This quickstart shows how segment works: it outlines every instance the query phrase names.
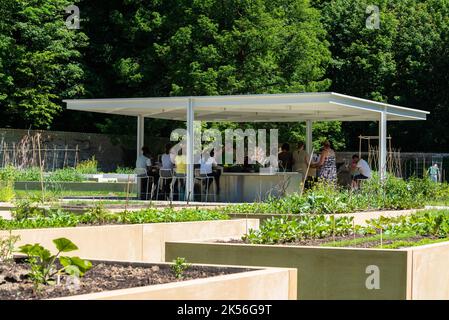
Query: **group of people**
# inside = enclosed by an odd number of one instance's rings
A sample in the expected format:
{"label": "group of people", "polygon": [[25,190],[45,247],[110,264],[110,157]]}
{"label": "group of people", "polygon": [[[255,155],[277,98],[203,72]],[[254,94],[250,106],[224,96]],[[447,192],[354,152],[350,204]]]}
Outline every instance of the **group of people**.
{"label": "group of people", "polygon": [[[278,155],[280,169],[286,171],[302,172],[306,187],[308,187],[314,182],[318,180],[323,180],[333,182],[337,182],[337,169],[336,154],[332,147],[330,142],[326,140],[322,145],[322,149],[319,156],[309,155],[305,148],[304,142],[298,142],[297,149],[292,154],[290,151],[290,147],[288,143],[284,143],[281,147],[281,150]],[[355,188],[359,187],[360,180],[363,180],[371,178],[371,170],[367,162],[359,157],[357,154],[352,157],[351,171],[352,175],[352,187]]]}
{"label": "group of people", "polygon": [[[321,180],[332,182],[337,182],[337,169],[336,154],[332,147],[330,142],[326,140],[322,145],[322,149],[319,155],[309,155],[305,148],[304,142],[298,142],[297,148],[294,152],[290,152],[290,145],[287,143],[282,144],[281,150],[278,154],[278,160],[280,171],[290,171],[302,173],[305,180],[305,187],[308,188],[315,182]],[[141,179],[141,198],[148,198],[149,191],[146,189],[149,184],[147,179],[151,179],[153,184],[157,185],[158,180],[162,170],[170,172],[169,177],[165,176],[163,187],[162,194],[167,195],[170,191],[170,175],[176,177],[182,188],[184,188],[187,169],[187,164],[186,157],[182,152],[182,148],[179,149],[177,153],[173,153],[172,146],[168,144],[165,147],[165,151],[160,157],[160,161],[153,164],[152,158],[150,154],[150,150],[146,145],[142,149],[142,154],[136,159],[136,170]],[[220,176],[222,171],[217,162],[213,150],[209,152],[202,152],[199,165],[195,165],[196,171],[201,178],[209,177],[214,179],[203,179],[210,186],[211,182],[215,180],[216,192],[220,194]],[[368,163],[357,155],[352,156],[351,170],[352,182],[352,188],[357,189],[361,180],[371,179],[371,170]]]}
{"label": "group of people", "polygon": [[[180,198],[185,197],[182,190],[185,186],[185,178],[187,171],[187,160],[182,151],[182,146],[176,153],[172,152],[172,146],[168,143],[165,147],[165,152],[160,157],[160,161],[153,163],[149,147],[147,146],[142,147],[142,154],[136,159],[136,172],[141,179],[141,199],[147,199],[149,194],[149,190],[147,190],[148,183],[148,179],[152,179],[152,184],[157,185],[162,170],[167,173],[163,182],[162,191],[164,198],[170,193],[170,187],[171,181],[170,176],[175,177],[179,183],[179,188],[178,193]],[[214,178],[212,179],[203,179],[210,186],[211,182],[215,181],[216,192],[220,194],[220,180],[221,170],[215,158],[214,151],[204,152],[201,156],[199,167],[199,176],[202,178]]]}
{"label": "group of people", "polygon": [[302,173],[304,178],[308,184],[319,179],[330,181],[336,181],[337,177],[337,172],[335,151],[333,150],[329,141],[323,142],[323,149],[318,157],[309,154],[305,149],[305,145],[302,141],[298,143],[297,148],[294,152],[290,152],[290,147],[288,143],[282,144],[280,153],[278,155],[280,171],[293,171]]}

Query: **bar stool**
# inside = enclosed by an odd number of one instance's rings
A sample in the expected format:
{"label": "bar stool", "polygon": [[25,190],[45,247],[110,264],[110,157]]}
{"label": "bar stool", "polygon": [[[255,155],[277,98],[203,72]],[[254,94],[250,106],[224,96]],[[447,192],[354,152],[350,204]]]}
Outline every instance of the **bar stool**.
{"label": "bar stool", "polygon": [[213,192],[212,194],[214,198],[214,202],[216,202],[216,193],[215,178],[206,174],[201,174],[201,173],[200,169],[195,169],[194,174],[195,180],[199,180],[201,189],[200,193],[201,195],[201,199],[202,201],[203,194],[203,190],[204,182],[206,185],[206,192],[205,194],[206,198],[206,202],[208,201],[209,191],[209,187],[210,181],[213,185]]}
{"label": "bar stool", "polygon": [[[169,184],[170,188],[170,191],[169,196],[171,201],[173,201],[173,184],[170,182],[173,180],[174,176],[173,169],[160,169],[159,172],[159,177],[157,186],[156,199],[157,200],[159,200],[159,193],[160,187],[164,188],[166,184],[167,183],[171,183]],[[166,197],[166,192],[164,192],[164,196]]]}
{"label": "bar stool", "polygon": [[[150,195],[150,201],[153,197],[154,193],[154,189],[155,185],[154,182],[154,178],[148,174],[147,170],[143,168],[136,168],[135,171],[137,178],[138,184],[139,182],[141,186],[141,179],[147,179],[146,189],[145,196],[145,200],[148,200],[148,194],[151,194]],[[151,189],[150,193],[147,191],[149,191],[150,179],[151,181]],[[140,191],[140,193],[139,198],[142,193],[142,191]]]}
{"label": "bar stool", "polygon": [[[178,200],[181,201],[185,200],[186,198],[185,192],[181,192],[181,189],[180,182],[183,182],[183,188],[185,188],[186,184],[186,174],[184,173],[177,173],[175,168],[174,174],[172,177],[171,190],[175,190],[174,189],[175,183],[178,182],[177,186],[178,188]],[[172,198],[173,196],[173,191],[172,192]],[[183,198],[183,200],[180,199]]]}

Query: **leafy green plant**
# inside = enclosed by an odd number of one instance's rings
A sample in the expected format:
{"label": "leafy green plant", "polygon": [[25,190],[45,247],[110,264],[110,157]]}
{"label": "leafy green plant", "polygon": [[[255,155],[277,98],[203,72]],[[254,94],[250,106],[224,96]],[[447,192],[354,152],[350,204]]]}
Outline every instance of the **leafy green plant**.
{"label": "leafy green plant", "polygon": [[82,174],[75,169],[73,168],[65,168],[63,169],[58,169],[51,173],[46,179],[46,181],[57,182],[82,182],[83,178]]}
{"label": "leafy green plant", "polygon": [[110,213],[105,209],[103,204],[102,203],[98,203],[93,207],[91,208],[83,215],[81,220],[85,223],[100,224],[104,224],[113,220],[114,220]]}
{"label": "leafy green plant", "polygon": [[184,277],[184,273],[190,266],[191,265],[187,263],[185,258],[181,257],[177,257],[174,261],[173,259],[173,264],[169,266],[177,279],[181,279]]}
{"label": "leafy green plant", "polygon": [[185,209],[176,211],[170,208],[162,210],[157,208],[151,208],[130,212],[126,211],[119,213],[111,213],[106,210],[101,205],[91,209],[85,214],[79,215],[67,212],[60,208],[52,208],[45,210],[31,206],[31,211],[27,211],[22,207],[17,219],[7,220],[0,218],[0,230],[19,229],[49,228],[58,227],[72,227],[81,225],[102,224],[131,224],[192,221],[222,220],[229,219],[229,216],[217,210],[207,210]]}
{"label": "leafy green plant", "polygon": [[41,177],[40,167],[31,167],[29,168],[17,171],[16,180],[17,181],[40,181]]}
{"label": "leafy green plant", "polygon": [[274,217],[266,220],[262,223],[258,230],[250,229],[248,234],[244,235],[242,239],[250,243],[257,244],[272,244],[293,242],[308,239],[318,239],[327,237],[332,235],[337,236],[351,234],[354,230],[352,222],[354,218],[350,217],[333,218],[333,216],[317,215],[305,215],[300,218],[287,219]]}
{"label": "leafy green plant", "polygon": [[14,182],[12,181],[0,181],[0,202],[9,202],[13,200],[14,200],[15,196],[14,187]]}
{"label": "leafy green plant", "polygon": [[[54,277],[57,275],[66,274],[71,276],[80,277],[84,275],[92,266],[91,262],[77,257],[60,256],[60,254],[76,250],[79,248],[76,245],[68,239],[64,238],[53,239],[57,251],[56,255],[52,255],[49,250],[38,244],[28,244],[21,246],[19,252],[25,254],[27,257],[27,262],[30,266],[31,270],[29,276],[36,286],[40,284],[51,284],[55,281]],[[60,266],[56,265],[58,259]]]}
{"label": "leafy green plant", "polygon": [[9,234],[6,238],[2,239],[0,239],[0,262],[3,263],[10,263],[13,259],[13,253],[15,248],[15,244],[20,240],[20,236],[14,235],[12,235],[12,231],[10,229]]}
{"label": "leafy green plant", "polygon": [[124,167],[117,166],[117,169],[116,167],[115,173],[122,174],[133,174],[135,173],[135,169],[134,168]]}
{"label": "leafy green plant", "polygon": [[95,158],[95,156],[91,157],[93,158],[83,161],[82,161],[76,165],[76,171],[81,174],[94,174],[98,173],[98,162]]}
{"label": "leafy green plant", "polygon": [[16,220],[22,220],[32,218],[40,217],[44,217],[45,215],[45,209],[38,207],[35,203],[28,200],[20,200],[15,203],[15,207],[12,211],[11,209],[12,217]]}
{"label": "leafy green plant", "polygon": [[18,174],[18,170],[13,166],[11,165],[9,165],[3,168],[0,168],[0,180],[3,181],[14,181],[18,180],[16,178]]}

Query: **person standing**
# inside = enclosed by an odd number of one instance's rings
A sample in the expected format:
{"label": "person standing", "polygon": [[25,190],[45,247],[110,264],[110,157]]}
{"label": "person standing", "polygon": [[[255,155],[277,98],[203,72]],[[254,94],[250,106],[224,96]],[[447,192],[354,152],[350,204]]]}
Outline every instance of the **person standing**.
{"label": "person standing", "polygon": [[176,155],[174,159],[175,165],[175,178],[177,182],[176,189],[177,187],[178,193],[178,200],[183,201],[181,200],[185,200],[186,175],[187,171],[187,159],[185,155],[183,154],[183,150],[182,148],[178,150],[178,154]]}
{"label": "person standing", "polygon": [[437,163],[435,163],[430,167],[429,168],[427,172],[430,178],[433,182],[439,182],[441,177],[440,169],[439,168]]}
{"label": "person standing", "polygon": [[304,142],[300,141],[297,146],[299,148],[293,154],[293,163],[292,170],[296,172],[300,172],[302,175],[302,179],[306,181],[306,188],[308,188],[312,182],[316,179],[316,169],[312,167],[313,162],[311,161],[310,156],[305,149],[305,145]]}
{"label": "person standing", "polygon": [[281,152],[278,154],[279,164],[280,169],[283,171],[291,172],[292,170],[293,161],[293,157],[290,151],[290,147],[288,143],[283,143],[281,147]]}
{"label": "person standing", "polygon": [[327,140],[323,142],[323,148],[321,153],[319,162],[315,165],[319,168],[318,178],[324,180],[331,182],[336,182],[337,178],[336,158],[335,151],[331,147],[331,143]]}

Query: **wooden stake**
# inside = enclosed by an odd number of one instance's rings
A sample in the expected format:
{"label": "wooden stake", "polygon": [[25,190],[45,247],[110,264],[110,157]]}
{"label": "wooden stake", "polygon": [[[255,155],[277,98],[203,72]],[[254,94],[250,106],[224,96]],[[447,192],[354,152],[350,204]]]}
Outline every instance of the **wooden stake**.
{"label": "wooden stake", "polygon": [[45,201],[45,200],[44,181],[42,180],[44,179],[43,174],[42,160],[41,153],[40,137],[40,133],[37,137],[38,143],[38,152],[40,168],[40,177],[41,187],[42,203],[46,202]]}

